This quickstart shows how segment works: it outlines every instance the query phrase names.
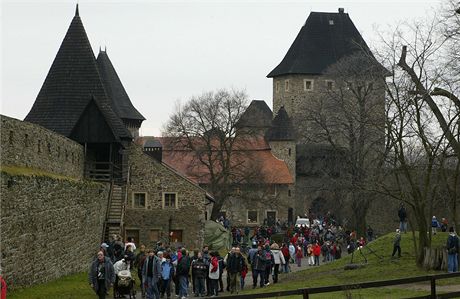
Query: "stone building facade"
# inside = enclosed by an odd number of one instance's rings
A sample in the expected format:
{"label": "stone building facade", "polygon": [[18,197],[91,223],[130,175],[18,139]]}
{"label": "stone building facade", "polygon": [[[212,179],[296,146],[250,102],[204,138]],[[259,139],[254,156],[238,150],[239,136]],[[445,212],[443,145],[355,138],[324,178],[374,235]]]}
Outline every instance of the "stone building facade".
{"label": "stone building facade", "polygon": [[152,157],[139,145],[133,144],[128,148],[130,160],[130,178],[128,186],[128,202],[124,222],[126,235],[137,236],[138,242],[152,247],[157,241],[176,243],[185,245],[189,248],[197,248],[203,246],[204,236],[204,228],[207,206],[212,203],[208,198],[206,191],[190,180],[184,177],[171,168]]}

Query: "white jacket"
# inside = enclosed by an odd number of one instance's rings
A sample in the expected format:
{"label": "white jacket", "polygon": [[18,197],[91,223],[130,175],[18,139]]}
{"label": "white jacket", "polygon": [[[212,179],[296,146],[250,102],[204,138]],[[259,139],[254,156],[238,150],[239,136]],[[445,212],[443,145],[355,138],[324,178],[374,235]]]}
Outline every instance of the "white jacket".
{"label": "white jacket", "polygon": [[281,251],[279,250],[274,249],[270,251],[272,252],[274,259],[274,264],[278,264],[277,265],[281,264],[285,264],[285,260],[283,255]]}

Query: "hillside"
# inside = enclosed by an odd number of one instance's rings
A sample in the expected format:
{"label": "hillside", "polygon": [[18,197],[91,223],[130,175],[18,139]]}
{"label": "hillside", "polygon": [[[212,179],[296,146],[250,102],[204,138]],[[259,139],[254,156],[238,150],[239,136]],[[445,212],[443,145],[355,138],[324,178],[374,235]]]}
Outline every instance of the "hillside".
{"label": "hillside", "polygon": [[[244,291],[245,294],[296,289],[300,288],[347,284],[362,282],[393,279],[424,275],[445,273],[445,271],[429,271],[419,268],[415,265],[415,257],[413,251],[414,244],[411,233],[403,234],[401,243],[402,255],[401,259],[391,259],[392,247],[392,242],[394,233],[390,233],[366,245],[378,255],[382,257],[382,259],[373,254],[367,248],[361,249],[368,261],[366,265],[362,268],[354,270],[344,270],[344,266],[350,262],[352,256],[345,256],[341,259],[334,262],[317,267],[313,267],[302,271],[282,275],[280,283],[262,289],[258,288],[253,290]],[[400,298],[428,294],[429,286],[429,282],[424,284],[408,285],[374,289],[356,290],[352,292],[354,298]],[[450,287],[445,287],[446,291],[460,290],[460,278],[438,281],[439,285]],[[438,233],[433,239],[433,247],[443,246],[447,239],[448,233]],[[344,293],[331,293],[322,295],[312,295],[311,298],[317,298],[346,297]],[[366,263],[363,257],[359,252],[354,253],[353,263]],[[443,287],[438,287],[438,290],[442,292]]]}

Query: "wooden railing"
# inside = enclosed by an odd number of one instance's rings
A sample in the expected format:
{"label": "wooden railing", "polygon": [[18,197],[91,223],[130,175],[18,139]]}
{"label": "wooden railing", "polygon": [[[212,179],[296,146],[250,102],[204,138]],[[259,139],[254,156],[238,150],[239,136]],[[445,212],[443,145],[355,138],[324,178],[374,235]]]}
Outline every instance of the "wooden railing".
{"label": "wooden railing", "polygon": [[460,272],[455,273],[450,273],[422,276],[405,278],[381,281],[377,281],[351,284],[320,287],[305,288],[285,291],[261,293],[255,294],[249,294],[230,296],[219,296],[218,299],[242,299],[265,298],[270,298],[297,295],[302,295],[304,299],[308,299],[310,295],[315,294],[335,292],[349,292],[355,290],[398,285],[429,281],[431,284],[430,295],[415,297],[409,297],[410,299],[433,298],[456,298],[460,297],[460,290],[453,292],[441,294],[437,294],[436,287],[436,280],[460,277]]}
{"label": "wooden railing", "polygon": [[85,177],[95,180],[100,181],[105,181],[109,182],[115,179],[122,179],[123,177],[122,169],[118,166],[111,162],[94,162],[85,164]]}
{"label": "wooden railing", "polygon": [[111,237],[106,235],[107,225],[107,223],[109,212],[111,205],[113,190],[113,181],[110,185],[110,188],[108,196],[108,200],[106,210],[103,227],[102,236],[102,242],[108,241],[110,239],[105,237]]}

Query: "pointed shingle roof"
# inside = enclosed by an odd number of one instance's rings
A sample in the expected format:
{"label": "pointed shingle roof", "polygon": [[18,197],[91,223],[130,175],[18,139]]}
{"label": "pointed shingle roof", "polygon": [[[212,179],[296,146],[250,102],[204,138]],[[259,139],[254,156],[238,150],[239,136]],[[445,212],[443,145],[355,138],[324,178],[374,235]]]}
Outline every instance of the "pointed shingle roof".
{"label": "pointed shingle roof", "polygon": [[272,112],[264,100],[253,100],[241,116],[237,124],[239,128],[245,127],[246,128],[267,128],[271,126]]}
{"label": "pointed shingle roof", "polygon": [[294,129],[292,122],[285,109],[282,105],[272,122],[272,127],[267,131],[266,136],[267,140],[272,141],[290,141],[295,140]]}
{"label": "pointed shingle roof", "polygon": [[308,18],[285,56],[279,65],[268,74],[267,78],[290,74],[310,74],[314,75],[321,74],[325,71],[327,67],[337,62],[342,58],[361,51],[370,53],[369,48],[347,13],[343,13],[343,9],[339,9],[339,13],[311,12]]}
{"label": "pointed shingle roof", "polygon": [[145,119],[133,105],[119,77],[108,56],[106,51],[100,51],[97,58],[97,64],[102,81],[107,95],[111,103],[112,108],[117,115],[122,119],[143,121]]}
{"label": "pointed shingle roof", "polygon": [[74,128],[88,104],[93,98],[97,102],[116,138],[131,138],[130,132],[126,129],[121,120],[112,110],[106,96],[105,91],[98,70],[95,57],[78,12],[78,4],[76,12],[45,80],[33,106],[24,121],[35,123],[60,134],[69,137]]}

